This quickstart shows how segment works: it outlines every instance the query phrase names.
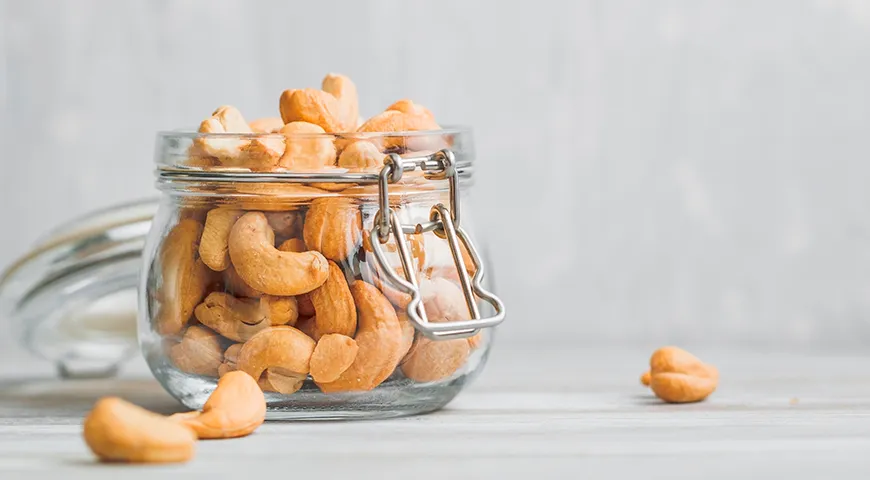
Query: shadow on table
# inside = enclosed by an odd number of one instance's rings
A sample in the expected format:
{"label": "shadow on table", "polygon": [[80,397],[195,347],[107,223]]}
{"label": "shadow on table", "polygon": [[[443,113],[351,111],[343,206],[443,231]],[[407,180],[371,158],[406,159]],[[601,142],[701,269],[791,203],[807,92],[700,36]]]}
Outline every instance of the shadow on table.
{"label": "shadow on table", "polygon": [[54,378],[0,380],[0,412],[5,416],[28,417],[61,416],[83,416],[99,398],[106,396],[117,396],[155,412],[163,414],[170,414],[188,410],[166,393],[154,379],[126,379],[118,378],[75,380],[65,380]]}

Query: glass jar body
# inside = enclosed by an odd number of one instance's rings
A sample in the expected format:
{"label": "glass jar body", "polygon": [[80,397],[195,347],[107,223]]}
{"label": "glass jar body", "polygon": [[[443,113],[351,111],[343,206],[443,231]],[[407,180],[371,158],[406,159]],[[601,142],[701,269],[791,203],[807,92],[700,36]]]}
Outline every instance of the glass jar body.
{"label": "glass jar body", "polygon": [[[472,337],[433,341],[417,332],[405,312],[409,299],[385,276],[372,251],[372,230],[379,207],[377,185],[311,185],[225,182],[219,186],[200,183],[165,190],[145,248],[138,323],[141,350],[154,375],[169,393],[191,409],[201,409],[222,374],[239,368],[257,378],[266,395],[269,418],[327,419],[392,417],[433,411],[449,403],[483,368],[492,342],[492,329],[482,329]],[[432,322],[470,319],[448,242],[432,232],[406,234],[426,314]],[[428,221],[433,204],[451,205],[446,183],[420,179],[390,189],[389,202],[403,224],[412,225]],[[482,260],[486,262],[485,247],[474,232],[474,213],[465,188],[462,192],[462,227],[473,237]],[[382,245],[391,269],[401,269],[394,237]],[[488,304],[478,302],[482,312],[489,312]],[[473,263],[466,257],[467,270],[473,270]]]}

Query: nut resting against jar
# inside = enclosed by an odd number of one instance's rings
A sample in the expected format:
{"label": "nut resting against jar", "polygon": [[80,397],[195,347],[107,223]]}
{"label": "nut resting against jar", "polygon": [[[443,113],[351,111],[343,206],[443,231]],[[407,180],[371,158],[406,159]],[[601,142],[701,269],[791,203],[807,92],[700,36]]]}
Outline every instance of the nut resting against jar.
{"label": "nut resting against jar", "polygon": [[485,262],[472,239],[473,217],[467,194],[473,175],[473,147],[469,130],[439,126],[430,110],[409,100],[400,100],[367,120],[359,119],[356,86],[344,75],[329,74],[319,88],[288,89],[279,95],[278,117],[247,121],[235,107],[221,106],[202,122],[198,132],[168,131],[158,137],[158,186],[165,193],[152,227],[142,288],[145,308],[140,313],[140,345],[153,372],[170,393],[191,408],[201,408],[219,378],[237,370],[252,376],[266,394],[269,418],[360,418],[405,415],[439,409],[483,368],[491,342],[491,330],[505,318],[503,302],[487,290]]}

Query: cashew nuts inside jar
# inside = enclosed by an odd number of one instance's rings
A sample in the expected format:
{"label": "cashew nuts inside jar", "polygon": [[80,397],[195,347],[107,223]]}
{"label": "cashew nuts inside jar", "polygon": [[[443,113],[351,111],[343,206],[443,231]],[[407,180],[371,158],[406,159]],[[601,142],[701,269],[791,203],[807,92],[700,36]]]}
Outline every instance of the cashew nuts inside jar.
{"label": "cashew nuts inside jar", "polygon": [[[281,95],[281,119],[246,119],[234,107],[221,107],[197,130],[158,133],[156,183],[162,194],[143,257],[146,269],[140,287],[139,342],[150,369],[167,391],[191,409],[200,409],[222,376],[239,369],[255,378],[267,397],[267,419],[368,418],[401,416],[434,411],[446,405],[484,368],[496,325],[504,316],[502,305],[491,298],[485,240],[475,228],[473,192],[474,149],[470,130],[437,125],[426,108],[404,100],[365,121],[343,102],[347,89],[338,88],[327,97],[319,90],[293,90]],[[453,322],[479,321],[480,328],[452,328]]]}

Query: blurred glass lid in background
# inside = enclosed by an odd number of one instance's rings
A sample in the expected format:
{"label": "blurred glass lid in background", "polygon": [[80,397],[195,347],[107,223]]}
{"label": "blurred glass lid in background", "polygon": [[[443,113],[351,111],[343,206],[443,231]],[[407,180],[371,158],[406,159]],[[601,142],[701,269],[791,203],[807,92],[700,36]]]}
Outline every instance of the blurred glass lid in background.
{"label": "blurred glass lid in background", "polygon": [[136,328],[137,294],[142,252],[157,205],[157,200],[142,200],[94,212],[66,223],[54,229],[37,241],[35,247],[15,262],[0,275],[0,325],[32,353],[55,363],[63,377],[112,375],[121,363],[135,353],[137,348]]}

